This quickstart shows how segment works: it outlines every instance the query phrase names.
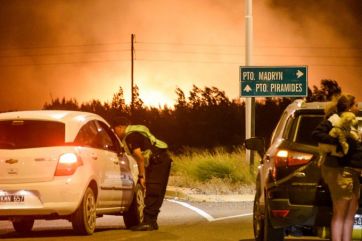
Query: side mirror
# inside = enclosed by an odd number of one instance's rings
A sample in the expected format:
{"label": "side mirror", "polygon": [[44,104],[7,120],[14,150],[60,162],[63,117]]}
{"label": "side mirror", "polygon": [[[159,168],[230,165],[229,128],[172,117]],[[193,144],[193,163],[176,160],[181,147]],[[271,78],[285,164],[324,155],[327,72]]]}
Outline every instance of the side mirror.
{"label": "side mirror", "polygon": [[265,152],[265,142],[264,138],[260,137],[253,137],[246,140],[245,141],[245,146],[247,149],[257,151],[261,158],[264,156]]}

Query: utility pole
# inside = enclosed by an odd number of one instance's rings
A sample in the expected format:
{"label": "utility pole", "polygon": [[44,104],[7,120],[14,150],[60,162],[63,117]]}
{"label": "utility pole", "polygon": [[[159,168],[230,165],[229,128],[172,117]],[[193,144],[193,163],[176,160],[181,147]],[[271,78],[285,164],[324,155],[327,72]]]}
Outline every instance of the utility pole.
{"label": "utility pole", "polygon": [[131,115],[133,114],[134,106],[134,92],[133,90],[134,86],[134,44],[135,34],[131,34]]}
{"label": "utility pole", "polygon": [[[252,54],[253,32],[253,25],[252,4],[252,0],[245,0],[245,30],[246,36],[245,59],[245,66],[252,66]],[[255,97],[249,97],[245,99],[245,119],[246,135],[246,139],[250,138],[255,136]],[[254,152],[246,149],[246,160],[250,160],[250,172],[253,173],[254,165]]]}

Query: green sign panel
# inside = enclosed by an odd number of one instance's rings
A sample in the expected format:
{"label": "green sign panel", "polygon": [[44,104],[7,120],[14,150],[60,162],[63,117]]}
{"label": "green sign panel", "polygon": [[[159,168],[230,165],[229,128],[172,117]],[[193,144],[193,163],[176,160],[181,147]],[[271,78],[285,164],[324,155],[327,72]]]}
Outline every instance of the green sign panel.
{"label": "green sign panel", "polygon": [[276,67],[272,66],[266,67],[244,66],[246,67],[240,67],[240,97],[278,97],[276,96],[284,97],[300,97],[307,96],[307,91],[308,87],[307,80],[307,66],[298,66]]}

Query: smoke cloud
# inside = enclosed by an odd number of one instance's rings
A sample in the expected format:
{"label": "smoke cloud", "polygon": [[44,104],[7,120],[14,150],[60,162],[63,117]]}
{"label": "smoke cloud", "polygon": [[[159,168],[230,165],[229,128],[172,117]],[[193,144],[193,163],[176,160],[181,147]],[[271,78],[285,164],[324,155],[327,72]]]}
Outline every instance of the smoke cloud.
{"label": "smoke cloud", "polygon": [[[229,98],[239,98],[239,66],[244,64],[244,54],[245,42],[244,1],[236,0],[96,0],[89,1],[79,0],[2,0],[0,11],[0,80],[2,92],[0,99],[0,111],[16,109],[39,109],[53,98],[75,98],[80,102],[96,99],[103,101],[110,101],[120,85],[124,89],[126,100],[130,99],[130,37],[132,33],[136,34],[135,51],[135,84],[139,85],[141,97],[148,104],[172,104],[176,97],[174,93],[177,86],[187,92],[194,84],[200,87],[207,86],[215,86],[225,91]],[[288,0],[253,1],[254,22],[253,65],[307,65],[309,70],[309,85],[319,85],[320,79],[336,79],[343,90],[358,96],[362,101],[362,95],[356,91],[362,87],[360,83],[362,50],[361,41],[361,0],[336,1],[332,0],[308,1]]]}

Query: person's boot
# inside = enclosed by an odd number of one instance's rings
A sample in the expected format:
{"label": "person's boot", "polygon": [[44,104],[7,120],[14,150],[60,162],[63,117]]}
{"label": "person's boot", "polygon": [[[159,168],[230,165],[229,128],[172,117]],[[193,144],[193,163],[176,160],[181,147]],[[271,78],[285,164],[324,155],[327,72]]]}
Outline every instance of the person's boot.
{"label": "person's boot", "polygon": [[154,222],[144,222],[131,228],[132,231],[149,231],[158,230],[158,225],[156,221],[152,221]]}

